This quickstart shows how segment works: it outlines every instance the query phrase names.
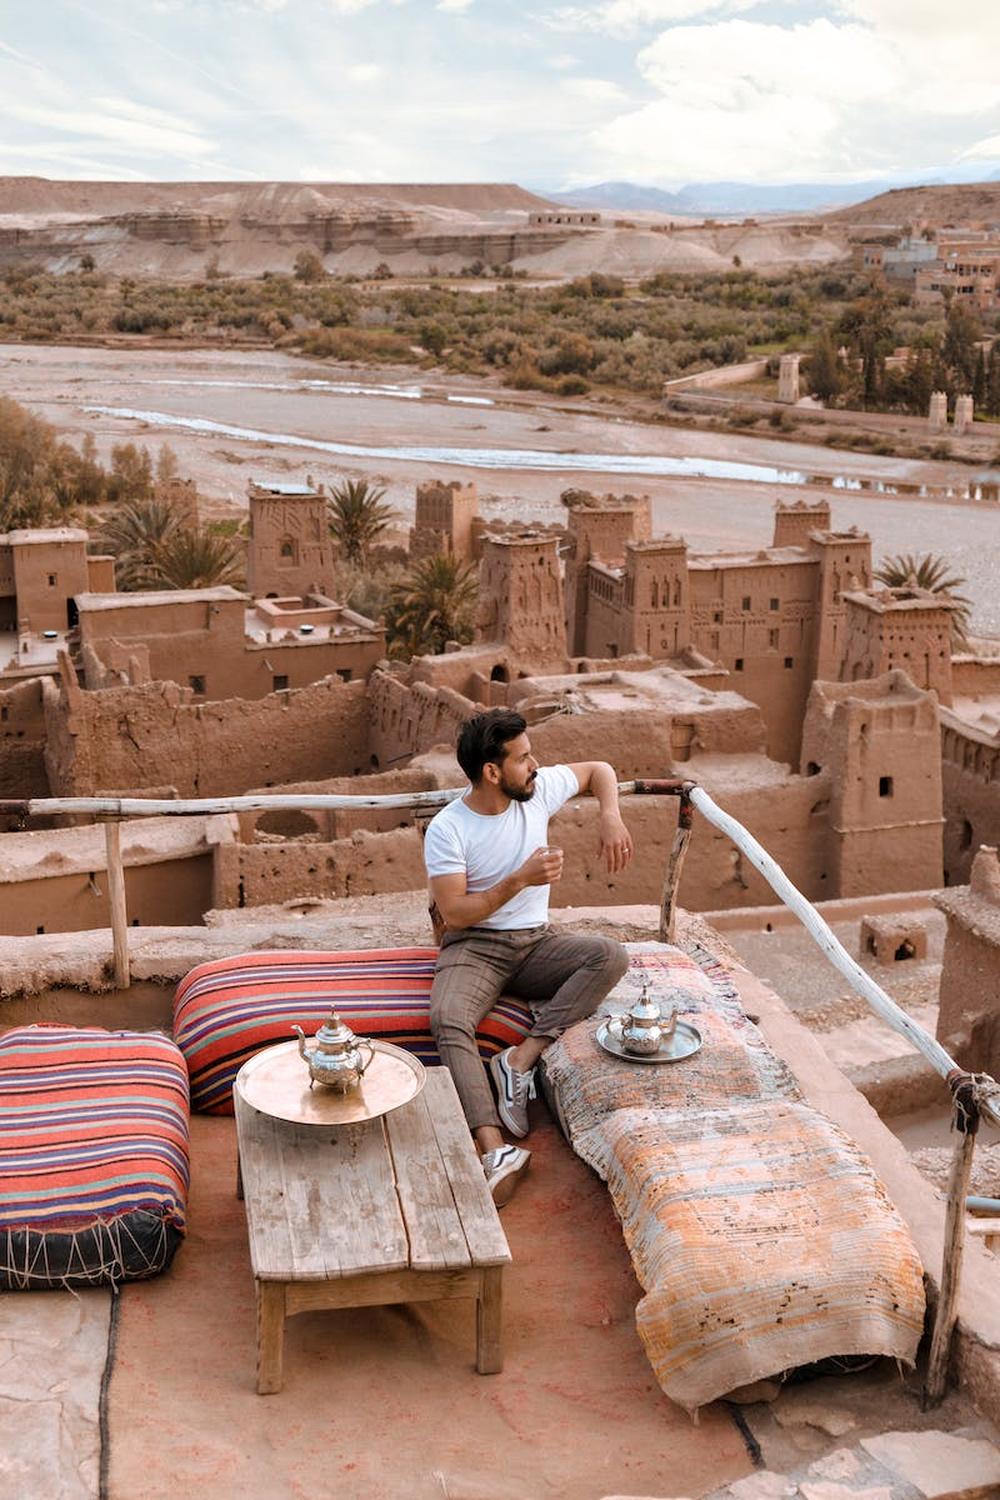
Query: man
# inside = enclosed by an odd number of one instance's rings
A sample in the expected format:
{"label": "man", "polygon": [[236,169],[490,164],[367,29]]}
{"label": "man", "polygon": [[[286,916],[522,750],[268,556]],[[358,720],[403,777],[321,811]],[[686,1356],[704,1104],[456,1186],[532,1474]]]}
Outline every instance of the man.
{"label": "man", "polygon": [[[468,792],[438,813],[427,828],[424,850],[432,897],[446,927],[431,994],[431,1024],[442,1060],[449,1068],[483,1161],[486,1177],[497,1206],[507,1203],[528,1166],[531,1153],[504,1141],[500,1122],[518,1139],[528,1134],[527,1103],[534,1095],[535,1064],[547,1047],[576,1021],[590,1014],[625,972],[628,957],[620,944],[602,937],[559,934],[548,925],[549,887],[562,876],[563,852],[548,845],[548,821],[570,797],[590,791],[600,805],[600,853],[610,874],[624,870],[633,855],[632,839],[619,814],[616,772],[600,761],[540,768],[532,753],[525,720],[514,711],[498,709],[476,715],[464,724],[457,741],[457,758],[471,785]],[[476,1044],[475,1029],[505,990],[529,1002],[535,1019],[528,1038],[494,1058],[490,1066],[497,1093],[495,1106]]]}

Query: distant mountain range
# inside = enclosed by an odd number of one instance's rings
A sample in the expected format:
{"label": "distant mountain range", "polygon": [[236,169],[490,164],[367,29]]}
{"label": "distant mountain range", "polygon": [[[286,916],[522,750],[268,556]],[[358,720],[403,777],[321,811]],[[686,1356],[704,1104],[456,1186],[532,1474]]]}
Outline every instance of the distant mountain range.
{"label": "distant mountain range", "polygon": [[[740,182],[716,182],[691,184],[674,192],[630,182],[612,181],[567,191],[544,191],[546,198],[571,206],[611,212],[652,212],[667,215],[703,216],[708,215],[743,215],[761,213],[816,213],[844,207],[901,187],[918,186],[896,180],[844,184],[812,183],[771,185]],[[948,176],[936,175],[924,181],[926,186],[945,186]],[[980,181],[1000,181],[1000,171],[981,173]],[[952,182],[961,181],[960,174],[949,174]]]}
{"label": "distant mountain range", "polygon": [[599,210],[633,212],[643,211],[675,215],[696,215],[811,212],[840,207],[882,192],[895,185],[887,181],[837,185],[825,184],[797,184],[767,185],[732,182],[695,183],[674,192],[627,182],[606,182],[569,191],[545,192],[546,197],[569,206]]}

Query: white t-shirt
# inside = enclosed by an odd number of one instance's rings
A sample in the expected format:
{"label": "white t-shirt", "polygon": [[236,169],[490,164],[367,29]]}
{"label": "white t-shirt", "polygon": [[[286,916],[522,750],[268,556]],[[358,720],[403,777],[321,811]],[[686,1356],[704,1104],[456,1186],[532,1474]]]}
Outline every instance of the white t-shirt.
{"label": "white t-shirt", "polygon": [[[442,809],[428,825],[424,842],[424,856],[428,877],[465,873],[469,894],[491,889],[521,866],[535,850],[548,844],[548,821],[580,788],[575,774],[566,764],[538,769],[533,797],[524,803],[513,799],[502,814],[482,815],[469,808],[463,796]],[[545,925],[548,920],[550,885],[528,886],[476,925],[501,930],[522,929]]]}

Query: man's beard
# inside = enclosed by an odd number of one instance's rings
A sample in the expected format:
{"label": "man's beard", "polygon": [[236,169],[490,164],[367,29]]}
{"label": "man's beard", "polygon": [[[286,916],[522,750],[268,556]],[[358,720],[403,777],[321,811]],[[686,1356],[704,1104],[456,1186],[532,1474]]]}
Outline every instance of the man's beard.
{"label": "man's beard", "polygon": [[537,773],[532,773],[526,786],[522,787],[514,787],[501,778],[500,785],[500,790],[513,801],[524,802],[531,800],[535,792],[535,781]]}

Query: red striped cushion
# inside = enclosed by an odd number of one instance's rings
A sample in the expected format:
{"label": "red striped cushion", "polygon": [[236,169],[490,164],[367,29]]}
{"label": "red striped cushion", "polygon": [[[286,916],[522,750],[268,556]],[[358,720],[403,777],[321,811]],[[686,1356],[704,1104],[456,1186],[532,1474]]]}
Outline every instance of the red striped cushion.
{"label": "red striped cushion", "polygon": [[104,1284],[155,1274],[168,1264],[184,1232],[188,1174],[188,1084],[183,1059],[170,1038],[154,1033],[115,1032],[50,1025],[15,1027],[0,1038],[0,1285],[6,1289]]}
{"label": "red striped cushion", "polygon": [[[430,1031],[429,998],[438,950],[430,948],[346,951],[283,951],[245,954],[196,966],[179,985],[174,1002],[173,1035],[186,1060],[190,1076],[192,1108],[208,1113],[232,1114],[232,1084],[241,1065],[266,1046],[291,1039],[293,1024],[313,1035],[333,1007],[359,1035],[377,1037],[405,1048],[430,1066],[441,1063]],[[527,1005],[504,996],[481,1024],[476,1038],[484,1060],[521,1041],[531,1030],[532,1016]]]}

